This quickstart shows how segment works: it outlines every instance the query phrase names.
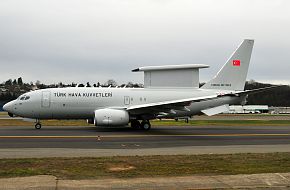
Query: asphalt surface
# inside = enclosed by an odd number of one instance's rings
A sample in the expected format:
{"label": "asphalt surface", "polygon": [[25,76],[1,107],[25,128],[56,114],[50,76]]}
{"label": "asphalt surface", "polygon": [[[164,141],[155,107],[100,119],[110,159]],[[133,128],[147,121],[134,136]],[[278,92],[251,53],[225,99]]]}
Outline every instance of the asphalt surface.
{"label": "asphalt surface", "polygon": [[13,127],[0,127],[0,149],[37,148],[64,148],[87,149],[132,149],[155,148],[162,148],[194,146],[218,146],[253,145],[290,145],[290,125],[288,126],[225,126],[207,127],[185,126],[153,126],[150,131],[134,130],[130,128],[99,128],[87,126],[82,126],[78,127],[72,126],[44,126],[39,130],[34,129],[34,127],[21,126]]}

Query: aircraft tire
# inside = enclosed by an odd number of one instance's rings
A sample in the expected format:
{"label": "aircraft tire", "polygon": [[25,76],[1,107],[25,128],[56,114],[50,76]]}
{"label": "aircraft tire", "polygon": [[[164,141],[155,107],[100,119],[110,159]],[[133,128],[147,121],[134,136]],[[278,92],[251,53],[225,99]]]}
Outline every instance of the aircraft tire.
{"label": "aircraft tire", "polygon": [[35,125],[35,129],[41,129],[41,127],[42,127],[40,123],[36,123]]}
{"label": "aircraft tire", "polygon": [[141,129],[144,130],[148,131],[149,130],[151,129],[151,125],[149,121],[142,121],[141,125]]}

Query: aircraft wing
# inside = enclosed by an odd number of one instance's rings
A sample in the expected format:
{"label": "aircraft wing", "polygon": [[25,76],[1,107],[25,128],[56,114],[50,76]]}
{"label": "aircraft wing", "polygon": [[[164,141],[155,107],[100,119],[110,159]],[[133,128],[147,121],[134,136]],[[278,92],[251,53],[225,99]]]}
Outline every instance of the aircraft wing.
{"label": "aircraft wing", "polygon": [[218,98],[218,95],[210,95],[212,96],[207,96],[195,98],[182,99],[176,100],[159,102],[144,104],[131,106],[127,108],[128,111],[133,112],[144,112],[151,113],[170,112],[175,112],[172,110],[190,111],[185,107],[188,106],[194,102],[198,102],[205,101]]}
{"label": "aircraft wing", "polygon": [[201,102],[214,99],[217,99],[221,97],[228,96],[237,96],[235,97],[245,96],[249,94],[253,94],[261,92],[272,89],[272,88],[281,87],[279,86],[271,86],[273,87],[268,87],[250,90],[242,91],[237,91],[229,93],[225,93],[221,94],[207,96],[194,98],[183,99],[168,101],[157,102],[145,104],[138,105],[134,105],[127,108],[126,109],[130,112],[136,114],[156,114],[167,115],[168,113],[175,114],[174,110],[179,111],[191,111],[186,107],[189,106],[195,102]]}

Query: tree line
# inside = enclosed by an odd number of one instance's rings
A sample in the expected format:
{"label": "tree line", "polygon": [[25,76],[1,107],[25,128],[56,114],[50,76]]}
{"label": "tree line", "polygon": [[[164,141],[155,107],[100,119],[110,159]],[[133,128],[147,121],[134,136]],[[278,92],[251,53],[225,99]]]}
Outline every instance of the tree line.
{"label": "tree line", "polygon": [[[264,105],[281,107],[285,106],[286,107],[290,107],[290,86],[286,85],[285,85],[260,93],[258,93],[250,95],[247,99],[247,104],[252,105]],[[260,83],[254,81],[250,81],[246,83],[245,88],[247,90],[274,86],[276,85]]]}
{"label": "tree line", "polygon": [[118,85],[118,84],[115,80],[111,79],[110,79],[103,83],[98,82],[94,83],[86,82],[88,83],[78,83],[78,84],[74,82],[66,84],[62,82],[60,82],[56,84],[47,84],[41,83],[38,79],[34,84],[33,82],[27,83],[23,82],[22,78],[20,77],[16,79],[10,79],[0,84],[0,101],[9,101],[15,99],[22,94],[23,94],[32,90],[51,88],[73,87],[117,87],[124,88],[122,87],[138,88],[143,87],[143,84],[129,82],[125,84]]}

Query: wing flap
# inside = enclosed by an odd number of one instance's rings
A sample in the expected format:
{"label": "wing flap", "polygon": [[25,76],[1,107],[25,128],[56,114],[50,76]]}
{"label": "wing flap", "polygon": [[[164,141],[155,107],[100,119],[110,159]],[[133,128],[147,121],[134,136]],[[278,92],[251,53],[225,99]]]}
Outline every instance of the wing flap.
{"label": "wing flap", "polygon": [[203,110],[200,111],[208,116],[210,116],[214,115],[228,111],[229,111],[229,106],[230,105],[227,104],[223,105],[207,109]]}

